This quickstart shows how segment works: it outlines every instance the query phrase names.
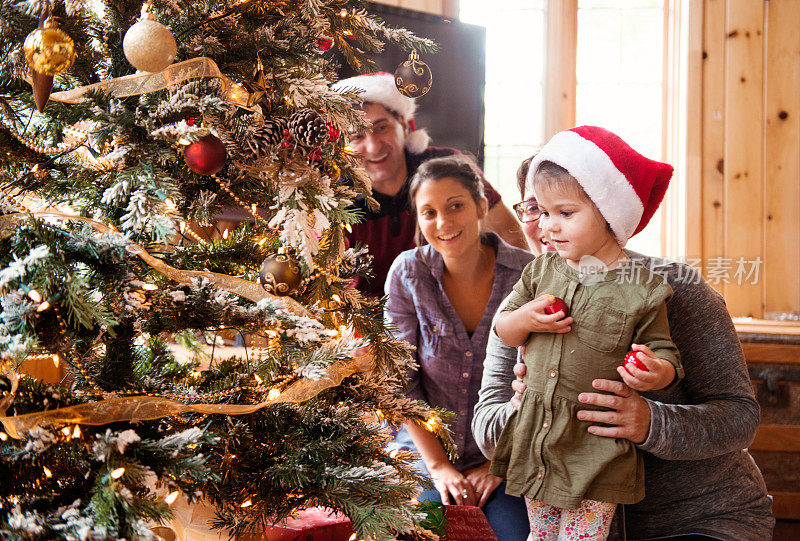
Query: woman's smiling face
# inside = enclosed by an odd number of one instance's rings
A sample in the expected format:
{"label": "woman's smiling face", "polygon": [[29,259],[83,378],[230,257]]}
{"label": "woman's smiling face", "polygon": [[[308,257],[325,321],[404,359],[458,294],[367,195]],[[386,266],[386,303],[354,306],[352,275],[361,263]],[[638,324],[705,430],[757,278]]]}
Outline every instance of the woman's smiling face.
{"label": "woman's smiling face", "polygon": [[445,177],[435,180],[427,180],[419,186],[415,196],[415,206],[417,210],[417,219],[421,232],[429,244],[446,259],[454,258],[480,245],[480,220],[486,215],[488,204],[485,198],[477,204],[469,191],[458,179],[451,177]]}

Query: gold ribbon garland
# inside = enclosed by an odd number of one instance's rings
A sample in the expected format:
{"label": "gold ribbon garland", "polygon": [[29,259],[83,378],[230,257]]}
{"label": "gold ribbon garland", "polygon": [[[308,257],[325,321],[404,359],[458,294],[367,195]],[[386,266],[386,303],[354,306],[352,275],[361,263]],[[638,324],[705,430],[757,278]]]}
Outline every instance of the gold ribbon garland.
{"label": "gold ribbon garland", "polygon": [[[223,74],[213,60],[207,57],[198,57],[171,65],[162,71],[153,73],[138,73],[108,80],[93,84],[51,94],[50,99],[64,103],[74,104],[83,101],[86,94],[93,91],[101,91],[116,97],[125,97],[143,94],[157,91],[193,78],[214,77],[221,81],[228,100],[238,106],[248,109],[249,92]],[[30,77],[26,80],[31,83]]]}
{"label": "gold ribbon garland", "polygon": [[[11,400],[0,402],[0,421],[10,436],[18,439],[35,426],[66,424],[102,425],[114,422],[149,420],[186,413],[241,415],[252,413],[269,405],[281,403],[299,403],[310,399],[326,389],[339,385],[344,378],[356,373],[369,371],[373,368],[374,353],[368,352],[348,360],[337,362],[327,368],[325,375],[319,379],[303,378],[275,396],[277,389],[272,390],[266,400],[255,404],[185,404],[161,397],[146,396],[115,398],[46,411],[14,416],[4,416]],[[218,273],[177,269],[152,256],[140,245],[129,241],[127,248],[130,253],[138,256],[154,269],[179,283],[191,285],[193,278],[205,278],[218,287],[255,302],[268,298],[280,304],[295,315],[313,318],[312,314],[294,299],[276,296],[267,292],[258,284],[238,278]],[[19,213],[0,216],[0,238],[8,237],[21,222],[32,217],[45,218],[49,217],[83,222],[102,233],[119,233],[112,228],[92,219],[55,212],[35,212],[28,214]]]}
{"label": "gold ribbon garland", "polygon": [[374,356],[371,352],[345,361],[340,361],[333,364],[327,369],[324,377],[316,380],[304,378],[287,387],[282,393],[269,393],[267,400],[254,404],[214,404],[210,403],[186,404],[160,397],[142,396],[115,398],[45,411],[13,416],[1,416],[0,420],[6,431],[13,438],[22,439],[26,433],[36,426],[48,426],[66,424],[101,425],[123,421],[137,422],[190,413],[236,415],[250,414],[267,406],[282,403],[299,403],[309,400],[328,388],[338,386],[344,378],[358,372],[365,372],[372,369]]}

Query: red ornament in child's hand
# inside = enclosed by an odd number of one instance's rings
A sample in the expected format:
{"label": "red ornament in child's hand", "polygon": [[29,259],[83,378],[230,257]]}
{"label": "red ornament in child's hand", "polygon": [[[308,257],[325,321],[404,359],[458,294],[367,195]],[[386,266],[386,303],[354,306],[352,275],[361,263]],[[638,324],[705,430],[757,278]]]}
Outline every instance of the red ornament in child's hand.
{"label": "red ornament in child's hand", "polygon": [[632,375],[634,375],[628,370],[627,365],[632,364],[637,368],[645,372],[649,372],[649,370],[645,364],[638,358],[635,351],[629,351],[624,358],[624,367],[627,372]]}
{"label": "red ornament in child's hand", "polygon": [[211,175],[216,173],[222,169],[227,158],[227,154],[225,146],[220,139],[210,133],[187,147],[184,152],[184,160],[191,170],[201,175]]}
{"label": "red ornament in child's hand", "polygon": [[569,310],[567,305],[562,299],[557,297],[553,297],[554,301],[550,304],[545,307],[544,310],[545,314],[550,315],[560,312],[563,312],[566,318],[569,314]]}

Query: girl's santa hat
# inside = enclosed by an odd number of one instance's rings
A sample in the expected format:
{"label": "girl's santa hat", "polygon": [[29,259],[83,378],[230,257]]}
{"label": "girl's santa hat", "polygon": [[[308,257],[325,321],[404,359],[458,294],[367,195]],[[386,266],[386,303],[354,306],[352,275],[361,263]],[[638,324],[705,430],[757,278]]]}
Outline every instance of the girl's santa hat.
{"label": "girl's santa hat", "polygon": [[663,199],[673,172],[673,167],[668,164],[652,160],[638,153],[615,134],[603,128],[592,126],[581,126],[557,133],[534,157],[529,168],[527,180],[532,185],[533,178],[540,164],[545,161],[553,162],[567,170],[578,182],[609,224],[620,246],[624,246],[628,239],[645,228]]}
{"label": "girl's santa hat", "polygon": [[409,131],[405,140],[405,147],[411,154],[420,154],[427,148],[430,142],[430,137],[425,129],[417,130],[414,121],[414,115],[416,108],[416,99],[402,95],[397,89],[394,80],[394,76],[386,72],[377,72],[358,76],[342,80],[332,85],[332,89],[336,91],[350,90],[354,89],[363,91],[358,96],[365,102],[371,102],[380,104],[400,117],[407,126]]}

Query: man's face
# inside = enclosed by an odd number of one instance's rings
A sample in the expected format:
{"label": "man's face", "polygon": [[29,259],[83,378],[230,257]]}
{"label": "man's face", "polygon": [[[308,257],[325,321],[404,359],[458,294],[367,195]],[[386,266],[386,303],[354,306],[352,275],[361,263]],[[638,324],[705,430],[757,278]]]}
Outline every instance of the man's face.
{"label": "man's face", "polygon": [[371,128],[362,134],[351,134],[350,144],[362,157],[361,164],[366,170],[373,183],[373,187],[379,191],[394,192],[398,191],[407,178],[407,171],[404,151],[405,139],[407,132],[405,124],[388,111],[384,106],[376,103],[367,103],[364,107],[365,117]]}

